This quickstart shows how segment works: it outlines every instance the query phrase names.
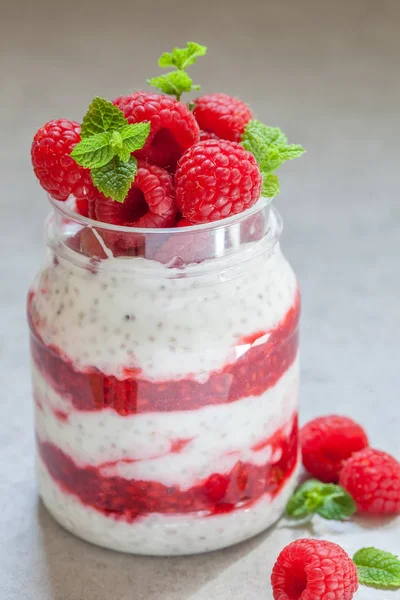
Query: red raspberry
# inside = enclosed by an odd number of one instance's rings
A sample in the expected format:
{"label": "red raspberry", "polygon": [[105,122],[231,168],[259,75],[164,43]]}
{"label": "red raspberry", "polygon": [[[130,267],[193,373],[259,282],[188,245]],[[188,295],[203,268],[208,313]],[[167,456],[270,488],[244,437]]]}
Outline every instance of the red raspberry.
{"label": "red raspberry", "polygon": [[42,186],[54,199],[65,201],[71,194],[78,199],[84,199],[94,187],[90,175],[90,171],[78,165],[70,155],[73,149],[80,140],[80,126],[77,122],[61,119],[50,121],[38,130],[34,138],[31,149],[31,155],[34,171]]}
{"label": "red raspberry", "polygon": [[368,438],[362,427],[350,418],[336,415],[330,415],[313,419],[301,429],[300,436],[303,464],[309,473],[321,481],[336,483],[339,479],[339,474],[344,463],[352,454],[368,446]]}
{"label": "red raspberry", "polygon": [[356,502],[358,511],[379,514],[400,514],[400,463],[393,456],[381,451],[367,448],[356,453],[346,462],[340,475],[340,485],[348,491]]}
{"label": "red raspberry", "polygon": [[195,105],[193,113],[201,129],[207,132],[215,133],[218,137],[232,141],[240,141],[241,136],[249,120],[252,119],[252,114],[248,106],[238,99],[222,93],[209,94],[199,98],[194,101]]}
{"label": "red raspberry", "polygon": [[129,123],[148,121],[151,123],[151,131],[144,147],[134,153],[137,158],[147,160],[152,163],[173,169],[183,152],[199,140],[199,128],[193,115],[186,105],[168,96],[140,91],[131,95],[117,98],[113,101],[123,112]]}
{"label": "red raspberry", "polygon": [[196,144],[187,150],[179,162],[175,177],[177,204],[184,217],[194,223],[202,223],[222,219],[243,211],[252,206],[259,198],[261,190],[262,178],[259,167],[253,155],[236,143],[223,140],[209,140]]}
{"label": "red raspberry", "polygon": [[356,567],[351,559],[339,545],[328,541],[312,539],[300,539],[287,545],[279,555],[272,571],[271,578],[274,600],[351,600],[358,587],[358,579]]}
{"label": "red raspberry", "polygon": [[142,227],[146,228],[153,227],[166,227],[174,225],[177,212],[172,177],[168,172],[157,166],[139,162],[137,174],[129,192],[123,203],[116,202],[99,194],[95,201],[95,217],[100,221],[122,226]]}
{"label": "red raspberry", "polygon": [[218,139],[218,136],[217,136],[213,133],[201,130],[200,132],[200,136],[199,141],[203,141],[215,139]]}
{"label": "red raspberry", "polygon": [[[94,201],[94,207],[91,201],[89,207],[91,217],[100,221],[116,225],[141,228],[162,228],[175,226],[177,211],[172,177],[168,172],[157,166],[139,162],[137,174],[124,202],[120,203],[107,198],[102,194],[98,193]],[[135,233],[130,234],[116,231],[104,230],[98,230],[108,247],[113,252],[114,256],[131,254],[136,255],[150,252],[150,248],[145,248],[145,239],[143,235]]]}

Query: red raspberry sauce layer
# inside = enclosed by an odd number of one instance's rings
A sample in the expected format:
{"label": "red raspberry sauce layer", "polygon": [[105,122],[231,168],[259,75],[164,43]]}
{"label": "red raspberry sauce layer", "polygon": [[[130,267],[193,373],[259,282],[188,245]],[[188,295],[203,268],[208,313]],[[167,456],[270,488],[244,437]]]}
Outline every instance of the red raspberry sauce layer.
{"label": "red raspberry sauce layer", "polygon": [[[90,466],[79,466],[68,456],[51,443],[38,441],[39,453],[51,476],[65,492],[76,496],[82,503],[95,509],[107,516],[124,519],[132,523],[136,518],[152,513],[179,514],[203,511],[209,516],[248,507],[268,492],[274,498],[292,474],[297,463],[298,449],[298,433],[297,416],[294,416],[289,434],[286,426],[276,431],[274,435],[261,443],[262,447],[271,446],[272,452],[271,456],[278,454],[279,460],[274,463],[270,461],[262,465],[256,465],[239,461],[228,474],[215,473],[185,491],[176,486],[169,487],[155,481],[128,480],[117,476],[103,476],[100,471],[110,463],[96,467]],[[254,450],[260,449],[259,443]]]}
{"label": "red raspberry sauce layer", "polygon": [[[51,346],[46,346],[34,332],[31,338],[31,351],[35,363],[52,388],[64,397],[69,399],[76,410],[92,411],[110,407],[122,415],[154,411],[163,412],[194,409],[209,405],[228,403],[250,396],[258,396],[274,385],[292,364],[297,354],[298,340],[299,298],[286,315],[285,319],[271,332],[267,342],[253,347],[232,364],[227,365],[219,371],[213,372],[205,383],[200,383],[191,378],[155,382],[146,380],[140,372],[126,371],[127,377],[123,380],[104,374],[95,368],[89,369],[85,372],[75,370],[73,364],[61,356],[61,352]],[[238,341],[238,346],[255,342],[253,334]],[[256,338],[262,336],[266,332],[258,332]]]}

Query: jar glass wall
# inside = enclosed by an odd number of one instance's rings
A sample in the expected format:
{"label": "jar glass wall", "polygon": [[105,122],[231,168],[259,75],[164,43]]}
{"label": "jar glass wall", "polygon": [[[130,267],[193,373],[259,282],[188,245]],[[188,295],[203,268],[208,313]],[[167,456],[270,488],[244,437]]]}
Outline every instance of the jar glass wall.
{"label": "jar glass wall", "polygon": [[112,226],[78,216],[66,203],[55,202],[46,224],[47,260],[31,288],[28,301],[36,424],[38,478],[41,497],[51,514],[67,529],[86,540],[110,548],[135,553],[169,555],[202,552],[228,546],[261,532],[279,518],[293,489],[298,459],[297,410],[299,374],[298,367],[299,295],[295,275],[280,251],[281,222],[278,213],[262,200],[249,211],[219,222],[187,228],[143,230]]}

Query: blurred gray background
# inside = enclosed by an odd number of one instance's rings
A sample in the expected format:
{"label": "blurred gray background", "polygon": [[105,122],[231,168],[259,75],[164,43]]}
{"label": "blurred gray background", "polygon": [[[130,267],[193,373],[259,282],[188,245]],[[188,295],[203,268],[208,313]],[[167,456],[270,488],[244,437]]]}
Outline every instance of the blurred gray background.
{"label": "blurred gray background", "polygon": [[[25,312],[25,293],[43,259],[42,222],[47,211],[46,198],[31,172],[29,151],[33,134],[46,120],[62,117],[80,120],[94,94],[111,98],[145,86],[145,78],[159,74],[157,59],[161,52],[192,39],[209,46],[209,55],[192,68],[194,80],[202,84],[202,92],[224,91],[248,102],[259,119],[286,130],[290,140],[308,148],[307,156],[281,169],[282,194],[276,202],[285,220],[283,246],[298,275],[303,295],[302,348],[302,422],[316,414],[336,412],[352,415],[367,427],[373,444],[399,455],[400,402],[399,335],[400,325],[400,204],[399,200],[400,128],[400,2],[396,0],[287,0],[119,1],[2,0],[0,16],[0,174],[2,185],[1,243],[1,361],[3,392],[0,407],[0,495],[1,499],[0,598],[4,600],[187,600],[271,598],[267,576],[282,545],[304,533],[282,527],[238,547],[207,556],[184,559],[149,559],[113,554],[82,543],[60,529],[37,502],[33,470],[33,439]],[[359,537],[399,552],[398,523],[376,526],[368,525],[347,526],[345,537],[338,526],[317,524],[317,533],[338,540],[350,551],[358,546]],[[376,600],[377,593],[364,588],[357,597]]]}

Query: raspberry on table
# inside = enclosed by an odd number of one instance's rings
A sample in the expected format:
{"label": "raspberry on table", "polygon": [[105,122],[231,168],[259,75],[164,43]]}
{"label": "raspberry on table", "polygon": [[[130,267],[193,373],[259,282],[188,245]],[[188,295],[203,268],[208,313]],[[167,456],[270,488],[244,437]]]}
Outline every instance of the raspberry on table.
{"label": "raspberry on table", "polygon": [[224,140],[208,140],[196,144],[187,150],[180,160],[175,174],[176,196],[177,205],[184,217],[193,223],[202,223],[222,219],[241,212],[251,207],[260,197],[262,182],[262,178],[259,167],[253,155],[237,143]]}
{"label": "raspberry on table", "polygon": [[78,165],[70,155],[76,144],[80,142],[80,125],[76,122],[64,119],[50,121],[36,132],[31,149],[32,164],[36,175],[41,185],[54,199],[64,201],[72,194],[77,200],[86,199],[93,186],[89,170]]}
{"label": "raspberry on table", "polygon": [[329,415],[313,419],[301,429],[300,437],[303,465],[309,473],[318,479],[326,483],[337,483],[339,479],[339,473],[345,461],[354,453],[368,446],[368,438],[363,428],[357,423],[348,417],[336,415]]}
{"label": "raspberry on table", "polygon": [[340,474],[340,485],[350,493],[356,503],[358,511],[379,514],[400,514],[400,462],[390,455],[383,451],[367,448],[352,455],[345,464]]}
{"label": "raspberry on table", "polygon": [[122,96],[115,99],[114,104],[118,106],[130,124],[145,121],[150,122],[151,128],[149,136],[143,148],[133,153],[138,159],[142,159],[163,167],[174,169],[178,160],[185,150],[194,144],[199,140],[199,128],[195,118],[186,105],[168,96],[140,91],[127,96]]}
{"label": "raspberry on table", "polygon": [[339,545],[328,541],[312,539],[300,539],[287,545],[279,555],[272,571],[271,578],[274,600],[351,600],[358,587],[358,579],[356,567],[351,559]]}
{"label": "raspberry on table", "polygon": [[222,93],[215,93],[197,98],[194,102],[195,106],[193,112],[201,130],[212,133],[221,138],[233,141],[240,141],[241,136],[249,120],[252,119],[252,113],[248,106],[238,99]]}

